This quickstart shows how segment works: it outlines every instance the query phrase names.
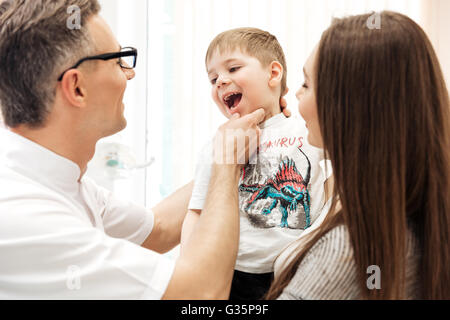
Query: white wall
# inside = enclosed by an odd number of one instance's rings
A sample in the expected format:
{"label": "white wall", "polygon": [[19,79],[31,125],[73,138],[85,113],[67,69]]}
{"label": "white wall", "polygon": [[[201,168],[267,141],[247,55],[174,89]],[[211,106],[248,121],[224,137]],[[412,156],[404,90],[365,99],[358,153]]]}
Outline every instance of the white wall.
{"label": "white wall", "polygon": [[450,89],[450,0],[423,0],[424,20],[423,26],[430,38],[434,46],[438,56],[447,81],[447,85]]}

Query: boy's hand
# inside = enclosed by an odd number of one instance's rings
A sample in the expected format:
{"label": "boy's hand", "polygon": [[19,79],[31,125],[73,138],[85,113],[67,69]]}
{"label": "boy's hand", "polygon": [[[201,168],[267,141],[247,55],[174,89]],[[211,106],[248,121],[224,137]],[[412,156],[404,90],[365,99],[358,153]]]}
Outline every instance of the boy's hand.
{"label": "boy's hand", "polygon": [[250,157],[257,149],[259,145],[260,129],[258,126],[265,118],[265,113],[264,109],[259,109],[254,112],[241,118],[239,114],[234,114],[232,118],[226,123],[220,127],[214,139],[214,164],[229,165],[235,166],[240,169],[249,161]]}
{"label": "boy's hand", "polygon": [[283,97],[289,92],[289,88],[286,88],[286,89],[283,95],[280,99],[280,106],[284,115],[289,118],[292,115],[289,109],[287,109],[287,100]]}

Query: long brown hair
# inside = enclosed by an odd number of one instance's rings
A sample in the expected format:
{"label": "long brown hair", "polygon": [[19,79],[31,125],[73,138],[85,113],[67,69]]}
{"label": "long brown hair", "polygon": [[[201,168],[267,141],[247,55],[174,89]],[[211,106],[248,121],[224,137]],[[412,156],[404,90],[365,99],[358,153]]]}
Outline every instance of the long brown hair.
{"label": "long brown hair", "polygon": [[[321,38],[316,61],[315,82],[318,116],[327,157],[331,160],[334,177],[334,198],[340,201],[341,209],[336,213],[330,214],[319,229],[309,235],[306,242],[272,285],[266,298],[273,299],[279,296],[295,274],[305,255],[318,240],[336,226],[343,224],[348,228],[363,299],[406,299],[406,234],[411,230],[418,241],[421,255],[416,276],[420,285],[419,297],[423,299],[450,299],[450,101],[443,74],[434,50],[424,31],[412,19],[400,14],[387,11],[380,13],[381,29],[369,28],[367,23],[372,14],[355,16],[335,20]],[[382,290],[367,289],[367,267],[377,265],[381,270]]]}

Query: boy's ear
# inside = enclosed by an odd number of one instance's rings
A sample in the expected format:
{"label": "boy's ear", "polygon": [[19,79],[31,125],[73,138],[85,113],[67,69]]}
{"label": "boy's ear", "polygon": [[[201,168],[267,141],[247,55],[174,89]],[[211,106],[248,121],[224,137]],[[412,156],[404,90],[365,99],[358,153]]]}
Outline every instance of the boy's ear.
{"label": "boy's ear", "polygon": [[281,82],[283,77],[284,71],[284,69],[282,65],[277,61],[273,61],[269,66],[271,74],[269,81],[269,87],[274,88],[278,86]]}

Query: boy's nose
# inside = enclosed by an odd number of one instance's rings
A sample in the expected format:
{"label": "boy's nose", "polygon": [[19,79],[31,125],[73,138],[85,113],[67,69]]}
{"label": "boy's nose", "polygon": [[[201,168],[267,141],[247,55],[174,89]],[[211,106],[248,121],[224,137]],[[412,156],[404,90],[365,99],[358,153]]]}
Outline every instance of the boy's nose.
{"label": "boy's nose", "polygon": [[219,77],[217,81],[217,83],[219,87],[229,84],[231,82],[228,78],[224,77]]}

